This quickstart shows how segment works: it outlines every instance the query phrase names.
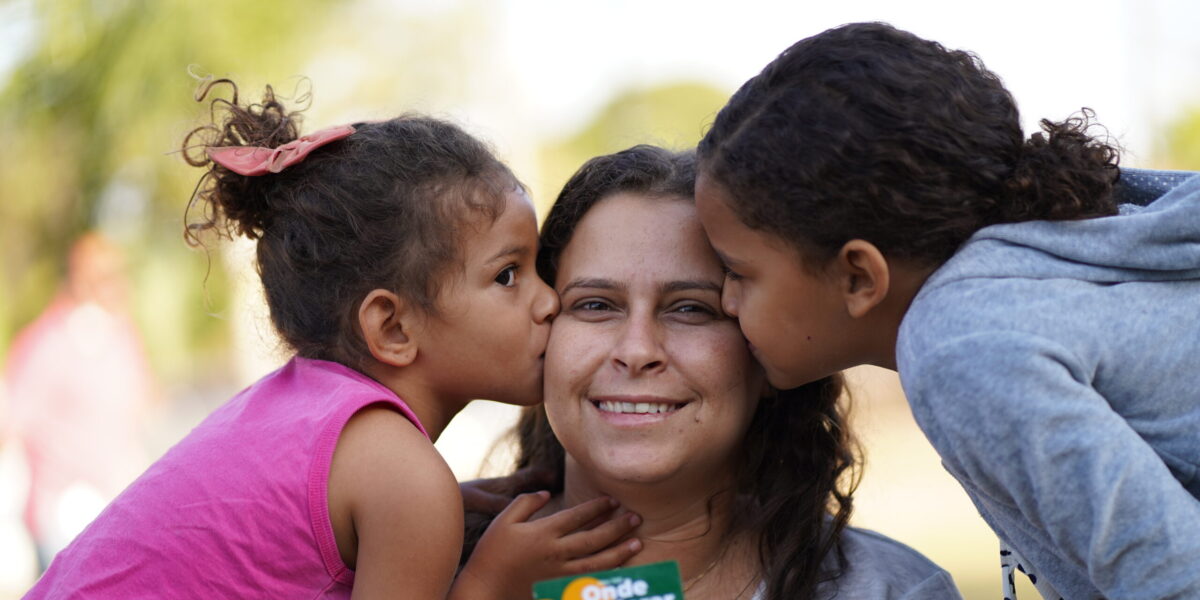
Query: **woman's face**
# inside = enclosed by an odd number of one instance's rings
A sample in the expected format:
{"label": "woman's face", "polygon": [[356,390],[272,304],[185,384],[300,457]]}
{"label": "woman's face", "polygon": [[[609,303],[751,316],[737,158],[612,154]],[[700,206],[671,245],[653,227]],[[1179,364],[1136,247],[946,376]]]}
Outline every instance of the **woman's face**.
{"label": "woman's face", "polygon": [[721,313],[722,267],[703,234],[694,206],[685,199],[648,198],[633,194],[616,194],[598,202],[581,220],[560,258],[556,281],[563,308],[553,324],[545,358],[545,406],[550,423],[570,457],[587,473],[622,481],[650,483],[678,476],[720,477],[729,474],[765,384],[761,370],[753,360],[735,321]]}

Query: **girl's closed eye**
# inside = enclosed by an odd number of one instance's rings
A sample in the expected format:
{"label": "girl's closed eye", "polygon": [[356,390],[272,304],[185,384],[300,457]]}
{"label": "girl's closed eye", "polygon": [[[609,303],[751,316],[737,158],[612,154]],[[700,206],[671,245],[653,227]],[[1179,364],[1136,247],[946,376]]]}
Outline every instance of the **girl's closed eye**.
{"label": "girl's closed eye", "polygon": [[515,287],[518,265],[508,265],[498,273],[494,279],[495,282],[505,287]]}
{"label": "girl's closed eye", "polygon": [[725,278],[731,281],[738,281],[743,279],[743,276],[730,268],[726,265],[722,265],[723,270]]}

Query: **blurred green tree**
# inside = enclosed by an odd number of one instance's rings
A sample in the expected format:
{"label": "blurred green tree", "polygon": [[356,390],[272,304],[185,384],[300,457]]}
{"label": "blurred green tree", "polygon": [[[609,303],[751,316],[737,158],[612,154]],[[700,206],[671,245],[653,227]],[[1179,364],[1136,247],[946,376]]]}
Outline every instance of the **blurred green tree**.
{"label": "blurred green tree", "polygon": [[214,327],[198,307],[220,301],[226,289],[220,262],[214,257],[209,285],[204,286],[206,262],[191,255],[181,241],[183,207],[198,174],[172,153],[205,110],[190,99],[197,82],[186,74],[188,64],[218,74],[236,72],[241,80],[280,81],[296,73],[309,57],[303,42],[334,3],[329,0],[294,0],[286,4],[224,0],[197,2],[46,0],[31,3],[29,26],[34,41],[0,89],[0,218],[5,232],[0,241],[0,278],[6,291],[0,304],[0,350],[18,327],[32,319],[54,293],[69,244],[83,231],[100,228],[129,250],[137,313],[158,367],[170,370],[187,369],[187,351],[198,346],[220,347],[228,328]]}
{"label": "blurred green tree", "polygon": [[1164,168],[1186,170],[1200,170],[1200,107],[1196,107],[1187,112],[1168,128],[1165,146],[1165,156],[1162,162]]}

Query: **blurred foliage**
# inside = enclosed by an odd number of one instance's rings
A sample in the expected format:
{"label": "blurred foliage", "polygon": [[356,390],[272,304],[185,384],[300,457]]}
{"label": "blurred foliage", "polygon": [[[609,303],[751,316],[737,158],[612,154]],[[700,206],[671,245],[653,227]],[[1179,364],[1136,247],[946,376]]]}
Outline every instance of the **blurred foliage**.
{"label": "blurred foliage", "polygon": [[199,71],[277,81],[298,72],[308,53],[301,43],[333,3],[327,0],[294,0],[286,4],[213,0],[202,2],[161,2],[146,0],[45,0],[32,2],[33,44],[0,90],[0,215],[5,231],[0,243],[0,280],[8,292],[0,306],[0,348],[4,348],[16,329],[33,318],[55,292],[70,242],[85,230],[100,229],[126,249],[135,296],[134,307],[159,371],[178,373],[189,368],[189,351],[198,348],[218,349],[226,343],[227,327],[214,327],[202,307],[222,304],[226,288],[220,259],[214,255],[205,285],[208,262],[191,253],[181,240],[183,209],[200,171],[187,167],[174,151],[205,112],[191,97],[198,82],[187,74],[188,65],[198,65]]}
{"label": "blurred foliage", "polygon": [[[134,312],[157,372],[165,382],[196,382],[211,366],[246,360],[236,324],[256,291],[234,289],[253,275],[245,273],[245,250],[214,242],[207,251],[189,249],[182,240],[184,208],[201,172],[186,165],[177,152],[186,132],[207,120],[208,108],[192,99],[200,75],[233,76],[244,99],[253,99],[264,83],[273,83],[282,97],[290,96],[300,74],[310,75],[318,99],[308,116],[321,124],[352,118],[384,118],[412,108],[438,115],[487,114],[501,121],[515,99],[496,93],[506,82],[504,69],[480,58],[494,51],[493,11],[485,0],[391,8],[385,13],[368,1],[297,0],[287,3],[208,0],[201,2],[160,2],[148,0],[26,0],[32,42],[0,87],[0,221],[0,286],[0,361],[15,333],[37,315],[58,289],[69,244],[85,230],[100,230],[127,251]],[[547,144],[521,138],[520,143],[540,149],[534,175],[547,205],[566,178],[588,158],[645,142],[676,148],[692,147],[729,94],[700,83],[682,83],[621,93],[578,132]],[[346,28],[345,23],[370,23],[369,27]]]}
{"label": "blurred foliage", "polygon": [[1166,139],[1166,155],[1162,168],[1186,170],[1200,170],[1200,106],[1189,111],[1175,123],[1168,128]]}
{"label": "blurred foliage", "polygon": [[705,130],[728,99],[730,93],[703,83],[681,82],[656,87],[629,91],[618,95],[577,133],[544,146],[540,156],[542,175],[548,195],[538,199],[543,208],[550,206],[563,184],[585,161],[593,157],[618,151],[640,143],[647,143],[679,150],[696,147]]}

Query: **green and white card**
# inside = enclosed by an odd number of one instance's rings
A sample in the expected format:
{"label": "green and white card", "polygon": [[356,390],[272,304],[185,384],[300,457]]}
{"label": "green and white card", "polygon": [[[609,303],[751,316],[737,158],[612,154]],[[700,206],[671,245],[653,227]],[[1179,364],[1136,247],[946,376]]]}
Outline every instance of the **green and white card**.
{"label": "green and white card", "polygon": [[533,600],[684,600],[678,562],[668,561],[638,566],[591,573],[538,582],[533,585]]}

